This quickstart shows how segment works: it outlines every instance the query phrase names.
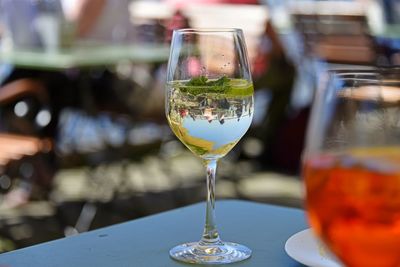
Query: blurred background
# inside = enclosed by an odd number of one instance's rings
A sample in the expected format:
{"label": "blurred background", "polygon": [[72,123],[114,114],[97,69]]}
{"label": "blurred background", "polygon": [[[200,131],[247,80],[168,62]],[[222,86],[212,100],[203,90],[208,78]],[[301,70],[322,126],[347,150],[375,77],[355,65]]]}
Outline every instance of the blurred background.
{"label": "blurred background", "polygon": [[120,0],[0,0],[0,252],[12,250],[199,202],[205,199],[205,174],[200,160],[194,156],[174,137],[167,124],[164,113],[164,80],[171,36],[174,29],[193,27],[234,27],[244,29],[255,86],[255,117],[250,130],[232,152],[219,162],[216,199],[235,198],[302,208],[302,193],[300,173],[301,154],[310,109],[319,80],[328,69],[397,65],[400,61],[400,2],[395,0],[312,1],[308,0],[192,0],[138,1]]}

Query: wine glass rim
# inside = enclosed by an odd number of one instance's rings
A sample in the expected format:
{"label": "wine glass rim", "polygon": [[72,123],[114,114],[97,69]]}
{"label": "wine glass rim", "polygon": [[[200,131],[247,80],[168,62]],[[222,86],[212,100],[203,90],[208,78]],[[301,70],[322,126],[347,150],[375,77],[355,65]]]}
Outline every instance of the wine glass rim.
{"label": "wine glass rim", "polygon": [[242,29],[238,28],[184,28],[180,29],[174,30],[175,32],[182,33],[210,33],[229,32],[242,32]]}

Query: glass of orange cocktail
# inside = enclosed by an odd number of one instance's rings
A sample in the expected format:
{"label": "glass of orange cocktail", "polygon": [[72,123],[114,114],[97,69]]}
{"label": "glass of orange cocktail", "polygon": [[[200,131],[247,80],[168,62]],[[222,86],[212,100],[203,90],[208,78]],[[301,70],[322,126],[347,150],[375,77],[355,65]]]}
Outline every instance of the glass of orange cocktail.
{"label": "glass of orange cocktail", "polygon": [[316,233],[339,259],[347,266],[374,267],[400,266],[400,68],[387,68],[385,69],[350,70],[337,70],[329,73],[321,83],[323,85],[317,93],[310,119],[303,161],[303,174],[306,192],[306,206],[310,224]]}

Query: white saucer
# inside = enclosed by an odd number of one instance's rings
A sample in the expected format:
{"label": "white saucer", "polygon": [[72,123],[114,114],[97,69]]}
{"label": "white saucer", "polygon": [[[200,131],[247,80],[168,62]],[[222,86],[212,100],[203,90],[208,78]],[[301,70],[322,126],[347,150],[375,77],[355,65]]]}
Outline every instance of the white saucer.
{"label": "white saucer", "polygon": [[285,244],[285,250],[288,255],[295,260],[305,265],[312,267],[343,267],[317,239],[314,235],[311,229],[306,229],[295,234],[288,239]]}

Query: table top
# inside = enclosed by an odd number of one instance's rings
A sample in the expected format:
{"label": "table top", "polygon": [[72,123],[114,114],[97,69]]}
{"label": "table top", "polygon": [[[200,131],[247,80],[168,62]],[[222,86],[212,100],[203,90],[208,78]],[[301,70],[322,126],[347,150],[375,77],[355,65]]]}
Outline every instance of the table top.
{"label": "table top", "polygon": [[167,62],[169,55],[169,46],[161,44],[131,44],[113,45],[98,44],[94,45],[78,45],[67,49],[63,49],[56,51],[46,52],[42,50],[1,49],[0,50],[0,62],[7,63],[17,66],[41,69],[48,69],[57,70],[78,67],[87,67],[103,65],[113,65],[124,60],[139,63],[150,63]]}
{"label": "table top", "polygon": [[[131,221],[73,236],[6,253],[0,255],[0,266],[5,267],[59,267],[116,266],[120,267],[145,266],[197,266],[192,264],[185,264],[174,261],[168,256],[169,249],[178,244],[189,241],[197,241],[201,236],[204,220],[205,206],[204,202],[189,206]],[[216,202],[216,212],[219,231],[223,240],[236,242],[244,244],[252,249],[253,253],[251,258],[242,262],[232,264],[228,266],[254,266],[293,267],[303,266],[290,258],[284,251],[284,244],[291,235],[307,227],[304,214],[301,210],[251,202],[234,200],[225,200]]]}

